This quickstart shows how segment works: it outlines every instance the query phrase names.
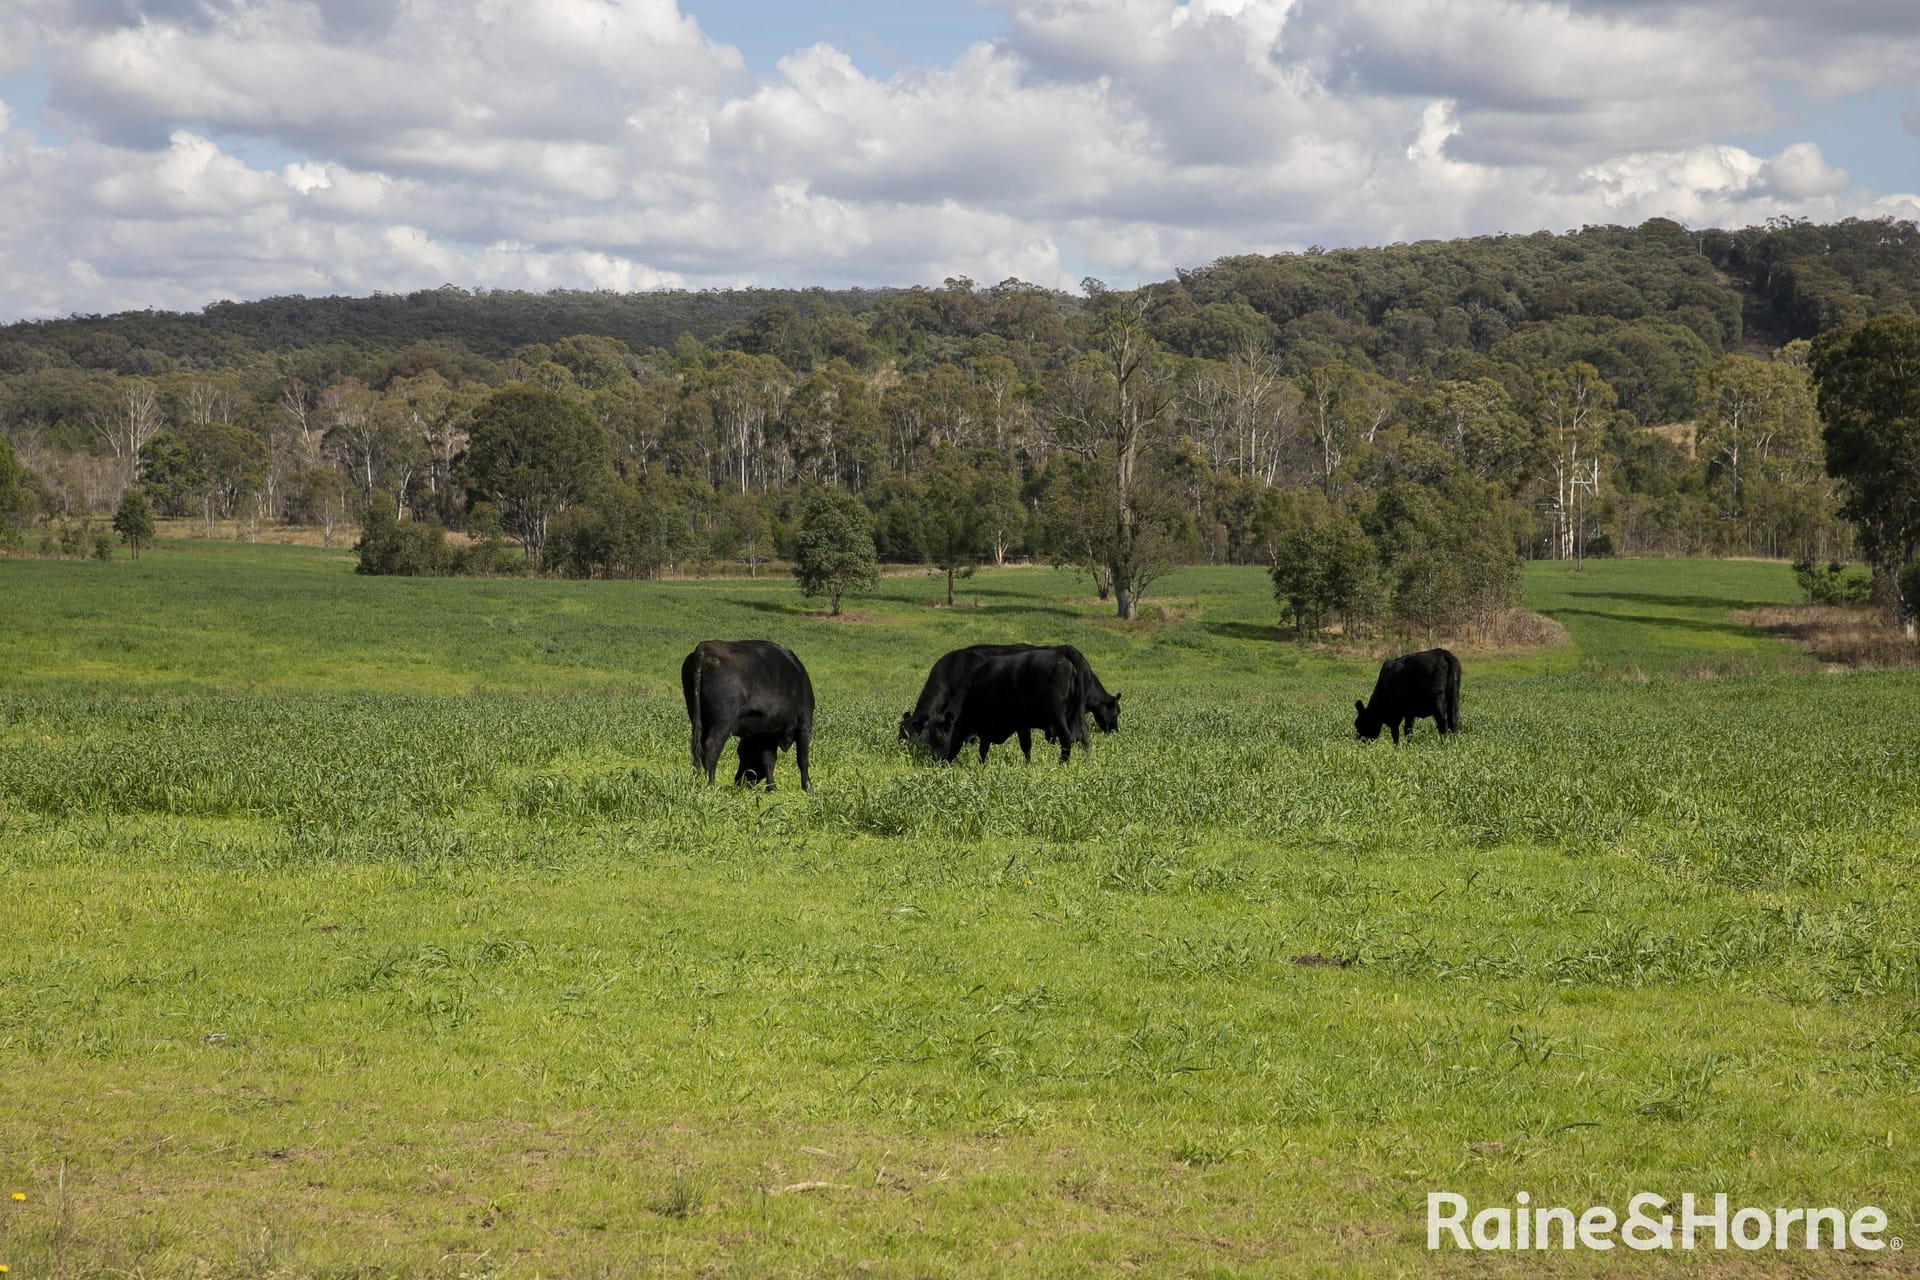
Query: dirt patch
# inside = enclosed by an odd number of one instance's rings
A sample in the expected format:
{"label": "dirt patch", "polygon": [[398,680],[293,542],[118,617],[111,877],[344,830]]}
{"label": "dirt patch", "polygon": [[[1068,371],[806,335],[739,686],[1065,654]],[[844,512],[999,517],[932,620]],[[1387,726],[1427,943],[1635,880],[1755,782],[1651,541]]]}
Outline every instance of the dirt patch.
{"label": "dirt patch", "polygon": [[[1336,631],[1322,646],[1343,656],[1382,659],[1424,648],[1444,647],[1460,655],[1495,656],[1558,646],[1571,642],[1567,630],[1556,620],[1528,610],[1510,609],[1493,619],[1487,628],[1456,635],[1372,635],[1349,641]],[[1276,634],[1290,636],[1291,630],[1282,629]]]}
{"label": "dirt patch", "polygon": [[1920,666],[1920,645],[1905,637],[1884,614],[1875,609],[1812,604],[1773,606],[1733,614],[1735,620],[1795,643],[1836,670],[1898,669]]}
{"label": "dirt patch", "polygon": [[1353,958],[1343,958],[1317,954],[1305,954],[1292,957],[1291,963],[1300,967],[1322,969],[1344,969],[1352,967],[1356,962]]}

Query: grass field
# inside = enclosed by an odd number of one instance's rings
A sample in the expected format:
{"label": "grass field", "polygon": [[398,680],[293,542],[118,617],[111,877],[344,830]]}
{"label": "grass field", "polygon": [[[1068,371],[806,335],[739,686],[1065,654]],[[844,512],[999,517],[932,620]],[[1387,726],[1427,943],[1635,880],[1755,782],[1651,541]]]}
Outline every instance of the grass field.
{"label": "grass field", "polygon": [[[0,560],[0,1259],[29,1276],[1054,1276],[1058,1275],[1905,1275],[1898,1254],[1428,1254],[1426,1193],[1451,1189],[1481,1204],[1624,1204],[1636,1191],[1729,1193],[1735,1204],[1883,1206],[1895,1237],[1920,1234],[1919,672],[1839,675],[1728,616],[1795,595],[1784,565],[1619,561],[1529,569],[1529,604],[1564,623],[1572,643],[1526,654],[1467,655],[1460,738],[1357,744],[1350,719],[1374,666],[1283,644],[1263,573],[1193,569],[1165,581],[1147,623],[1123,630],[1064,572],[982,572],[947,611],[938,578],[889,578],[844,621],[816,617],[787,582],[595,583],[358,579],[338,552],[179,542],[128,564]],[[983,639],[1071,640],[1123,697],[1122,731],[1062,768],[1046,750],[937,769],[907,759],[893,729],[939,652]],[[775,796],[694,783],[676,674],[694,640],[752,636],[789,643],[809,665],[820,703],[810,796],[782,757]]]}

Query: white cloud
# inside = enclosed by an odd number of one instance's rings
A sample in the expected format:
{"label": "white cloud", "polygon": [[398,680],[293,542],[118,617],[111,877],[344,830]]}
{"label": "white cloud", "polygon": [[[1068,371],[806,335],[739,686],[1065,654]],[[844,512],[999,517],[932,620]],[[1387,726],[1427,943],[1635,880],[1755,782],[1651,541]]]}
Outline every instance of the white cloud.
{"label": "white cloud", "polygon": [[1761,172],[1761,179],[1772,192],[1787,200],[1797,200],[1838,195],[1847,189],[1849,182],[1848,171],[1827,166],[1819,147],[1809,141],[1790,145],[1766,163]]}
{"label": "white cloud", "polygon": [[1817,12],[1777,0],[1028,0],[1002,0],[1006,33],[936,64],[873,77],[828,44],[797,49],[762,81],[668,0],[10,0],[0,20],[0,67],[44,66],[53,81],[45,114],[70,143],[45,147],[25,128],[19,100],[0,104],[0,316],[200,304],[222,296],[408,289],[442,284],[639,289],[661,285],[911,283],[957,274],[1069,287],[1088,272],[1123,284],[1225,254],[1671,217],[1741,225],[1773,214],[1909,216],[1920,196],[1859,191],[1809,137],[1763,157],[1726,142],[1770,125],[1769,89],[1920,83],[1920,44],[1904,0],[1835,0]]}

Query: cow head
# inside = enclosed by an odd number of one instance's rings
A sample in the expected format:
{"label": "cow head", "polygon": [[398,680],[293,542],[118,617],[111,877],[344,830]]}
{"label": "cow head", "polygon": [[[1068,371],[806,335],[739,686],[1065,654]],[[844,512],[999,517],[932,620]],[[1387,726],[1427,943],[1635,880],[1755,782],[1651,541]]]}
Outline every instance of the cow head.
{"label": "cow head", "polygon": [[947,709],[929,718],[921,739],[937,753],[951,750],[958,745],[951,741],[957,722],[957,714],[951,709]]}
{"label": "cow head", "polygon": [[1089,698],[1088,708],[1098,729],[1103,732],[1110,733],[1117,731],[1119,711],[1119,694],[1112,694],[1105,698]]}
{"label": "cow head", "polygon": [[903,714],[900,720],[897,736],[898,741],[907,741],[918,738],[924,732],[925,722],[923,718],[916,718],[913,712],[909,711]]}
{"label": "cow head", "polygon": [[1358,738],[1370,741],[1377,739],[1384,725],[1383,721],[1371,714],[1363,702],[1356,700],[1356,708],[1355,731]]}

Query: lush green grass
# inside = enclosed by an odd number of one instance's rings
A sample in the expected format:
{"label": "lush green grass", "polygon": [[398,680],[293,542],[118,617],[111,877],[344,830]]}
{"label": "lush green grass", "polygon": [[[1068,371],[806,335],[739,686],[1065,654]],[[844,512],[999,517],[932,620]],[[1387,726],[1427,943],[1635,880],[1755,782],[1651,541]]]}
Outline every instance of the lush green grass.
{"label": "lush green grass", "polygon": [[[1655,562],[1534,567],[1527,590],[1574,638],[1556,651],[1467,659],[1461,738],[1356,744],[1349,723],[1373,666],[1279,643],[1263,574],[1196,570],[1169,579],[1146,626],[1115,627],[1070,574],[982,573],[950,612],[936,578],[891,578],[846,621],[816,617],[787,583],[469,583],[356,579],[337,555],[200,545],[112,565],[0,560],[0,1196],[0,1260],[19,1274],[495,1274],[1055,1275],[1076,1273],[1417,1275],[1483,1269],[1424,1249],[1425,1193],[1456,1189],[1480,1203],[1621,1203],[1636,1190],[1730,1192],[1738,1204],[1882,1204],[1908,1238],[1920,1213],[1920,951],[1913,885],[1920,839],[1914,675],[1837,676],[1728,620],[1729,608],[1792,598],[1784,566]],[[1047,753],[934,769],[895,748],[893,726],[941,650],[1003,638],[1071,639],[1123,695],[1123,731],[1063,769]],[[693,640],[757,635],[790,643],[808,663],[821,701],[813,794],[756,795],[692,781],[676,669]],[[1854,1275],[1857,1257],[1706,1255],[1663,1268]],[[1509,1261],[1509,1272],[1637,1273],[1649,1260],[1622,1252]]]}

